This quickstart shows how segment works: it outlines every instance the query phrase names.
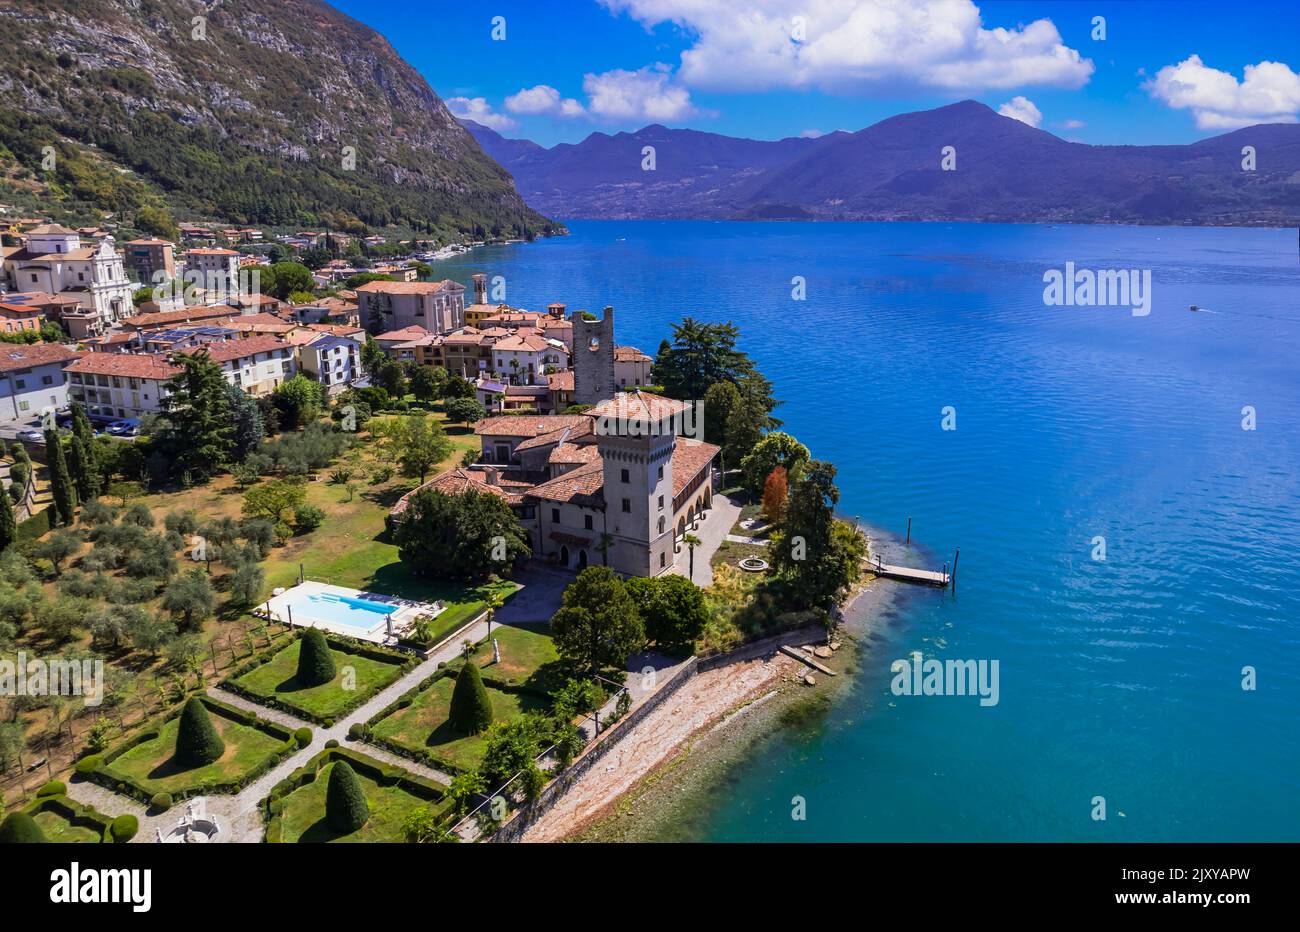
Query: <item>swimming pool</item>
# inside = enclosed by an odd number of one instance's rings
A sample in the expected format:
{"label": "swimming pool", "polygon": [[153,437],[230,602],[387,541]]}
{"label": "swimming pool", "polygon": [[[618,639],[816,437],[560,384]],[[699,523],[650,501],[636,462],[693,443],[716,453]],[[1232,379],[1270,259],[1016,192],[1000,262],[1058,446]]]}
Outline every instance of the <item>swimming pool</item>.
{"label": "swimming pool", "polygon": [[365,599],[326,592],[303,593],[288,603],[294,613],[306,619],[323,620],[365,631],[369,631],[385,621],[386,617],[401,610],[402,606],[376,602]]}

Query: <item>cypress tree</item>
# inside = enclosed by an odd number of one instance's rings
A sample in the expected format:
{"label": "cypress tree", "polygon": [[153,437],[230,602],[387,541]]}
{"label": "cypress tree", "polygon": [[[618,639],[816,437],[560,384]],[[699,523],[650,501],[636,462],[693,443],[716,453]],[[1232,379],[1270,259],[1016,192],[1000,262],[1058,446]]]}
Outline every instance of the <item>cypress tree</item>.
{"label": "cypress tree", "polygon": [[204,766],[217,760],[224,752],[224,744],[217,733],[204,704],[198,697],[192,697],[187,702],[181,714],[177,733],[175,758],[182,767],[193,768]]}
{"label": "cypress tree", "polygon": [[0,493],[0,517],[0,553],[13,543],[17,536],[17,527],[11,500],[7,494]]}
{"label": "cypress tree", "polygon": [[454,731],[464,734],[477,734],[485,730],[491,725],[493,716],[491,704],[477,665],[471,661],[466,663],[457,676],[450,703],[448,721]]}
{"label": "cypress tree", "polygon": [[364,825],[369,817],[368,805],[356,774],[345,760],[337,760],[332,766],[326,793],[326,822],[333,830],[340,833],[351,833]]}
{"label": "cypress tree", "polygon": [[309,627],[301,637],[296,679],[300,684],[308,686],[318,686],[332,681],[336,673],[335,665],[326,640],[319,629]]}
{"label": "cypress tree", "polygon": [[74,520],[76,504],[76,490],[71,477],[61,442],[55,429],[45,429],[44,436],[47,452],[51,491],[54,501],[54,505],[60,524],[69,525]]}
{"label": "cypress tree", "polygon": [[29,813],[16,811],[7,816],[0,825],[0,844],[15,843],[45,843],[48,842],[39,826]]}
{"label": "cypress tree", "polygon": [[88,483],[87,492],[80,495],[83,502],[99,494],[102,483],[99,460],[94,441],[94,431],[82,405],[75,401],[72,405],[72,428],[74,436],[80,439],[84,449],[83,461]]}
{"label": "cypress tree", "polygon": [[67,453],[67,461],[69,472],[79,500],[84,502],[95,496],[91,493],[92,477],[92,467],[89,454],[82,439],[74,434],[70,440]]}

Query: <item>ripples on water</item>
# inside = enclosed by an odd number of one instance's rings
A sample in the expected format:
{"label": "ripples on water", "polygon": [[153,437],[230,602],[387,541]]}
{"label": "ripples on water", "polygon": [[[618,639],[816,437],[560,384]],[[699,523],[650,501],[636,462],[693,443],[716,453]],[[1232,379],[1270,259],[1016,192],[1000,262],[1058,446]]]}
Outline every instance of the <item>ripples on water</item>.
{"label": "ripples on water", "polygon": [[[480,251],[437,270],[464,282],[477,269],[506,276],[509,302],[534,309],[558,299],[573,309],[616,305],[619,338],[652,354],[678,318],[730,319],[786,404],[777,412],[816,455],[838,464],[843,511],[901,532],[911,515],[914,534],[940,562],[961,547],[957,598],[917,591],[861,672],[857,690],[816,730],[793,729],[738,766],[689,828],[692,837],[716,839],[1213,840],[1300,838],[1300,807],[1295,806],[1300,658],[1297,641],[1300,439],[1297,427],[1300,276],[1293,231],[895,224],[609,223],[574,223],[569,239]],[[940,657],[1000,659],[1001,703],[992,709],[962,698],[894,698],[889,692],[888,662],[919,648]],[[1080,268],[1152,268],[1155,299],[1150,317],[1134,318],[1126,308],[1044,307],[1042,273],[1070,261]],[[808,798],[808,822],[789,820],[793,795]],[[1258,692],[1239,688],[1244,665],[1259,669]],[[1106,796],[1109,820],[1090,820],[1090,799]],[[1257,407],[1259,430],[1241,430],[1241,407]],[[957,408],[957,431],[939,430],[944,405]],[[795,275],[807,279],[808,300],[789,299]],[[1107,561],[1090,559],[1095,535],[1106,537]]]}

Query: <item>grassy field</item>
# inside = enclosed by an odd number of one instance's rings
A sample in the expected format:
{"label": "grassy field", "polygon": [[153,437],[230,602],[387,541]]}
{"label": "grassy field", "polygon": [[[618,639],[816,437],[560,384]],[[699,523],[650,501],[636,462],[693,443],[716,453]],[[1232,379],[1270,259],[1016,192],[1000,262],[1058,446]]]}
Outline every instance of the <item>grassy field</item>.
{"label": "grassy field", "polygon": [[[283,798],[282,823],[282,841],[286,843],[365,843],[404,842],[403,824],[412,812],[431,803],[395,786],[382,787],[363,773],[356,773],[371,811],[368,821],[357,832],[338,834],[325,823],[325,800],[330,772],[335,764],[331,762],[322,767],[313,781],[295,790]],[[449,806],[446,802],[434,805],[437,811],[445,810]]]}
{"label": "grassy field", "polygon": [[558,671],[559,657],[551,637],[545,630],[507,625],[493,625],[492,636],[497,640],[501,655],[500,663],[493,663],[493,648],[490,640],[481,644],[471,656],[471,661],[479,666],[485,679],[511,686],[521,686],[547,692],[562,684]]}
{"label": "grassy field", "polygon": [[151,794],[182,792],[210,781],[234,782],[249,774],[282,748],[283,742],[253,727],[234,722],[220,715],[213,713],[210,717],[225,746],[225,752],[221,758],[211,764],[199,768],[181,769],[173,760],[179,716],[164,724],[156,737],[132,747],[102,769],[113,778],[129,780]]}
{"label": "grassy field", "polygon": [[[395,711],[374,726],[373,735],[391,741],[417,754],[428,754],[435,762],[442,761],[455,768],[472,769],[480,763],[486,748],[485,737],[481,735],[465,736],[453,732],[447,721],[451,696],[456,681],[447,675],[414,696],[410,706]],[[493,710],[494,721],[505,721],[546,706],[545,699],[527,694],[511,693],[488,686],[487,691]]]}
{"label": "grassy field", "polygon": [[[236,684],[260,696],[271,698],[320,718],[338,717],[356,704],[358,696],[368,698],[396,680],[402,673],[401,664],[386,662],[359,655],[331,649],[337,673],[331,682],[317,686],[303,686],[296,679],[301,640],[296,639],[281,650],[269,661],[235,680]],[[353,672],[350,678],[353,689],[344,689],[345,671],[350,668]]]}
{"label": "grassy field", "polygon": [[74,824],[62,814],[48,809],[34,815],[33,818],[49,842],[54,843],[102,843],[102,831]]}

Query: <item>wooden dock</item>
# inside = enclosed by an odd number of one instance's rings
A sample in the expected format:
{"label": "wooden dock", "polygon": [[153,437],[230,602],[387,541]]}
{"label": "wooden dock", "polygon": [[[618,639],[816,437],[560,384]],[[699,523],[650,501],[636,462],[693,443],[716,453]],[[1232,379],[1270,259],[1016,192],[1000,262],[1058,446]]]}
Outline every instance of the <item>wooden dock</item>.
{"label": "wooden dock", "polygon": [[877,576],[891,579],[942,588],[949,586],[951,582],[951,573],[925,570],[901,566],[865,561],[863,565],[865,569]]}

